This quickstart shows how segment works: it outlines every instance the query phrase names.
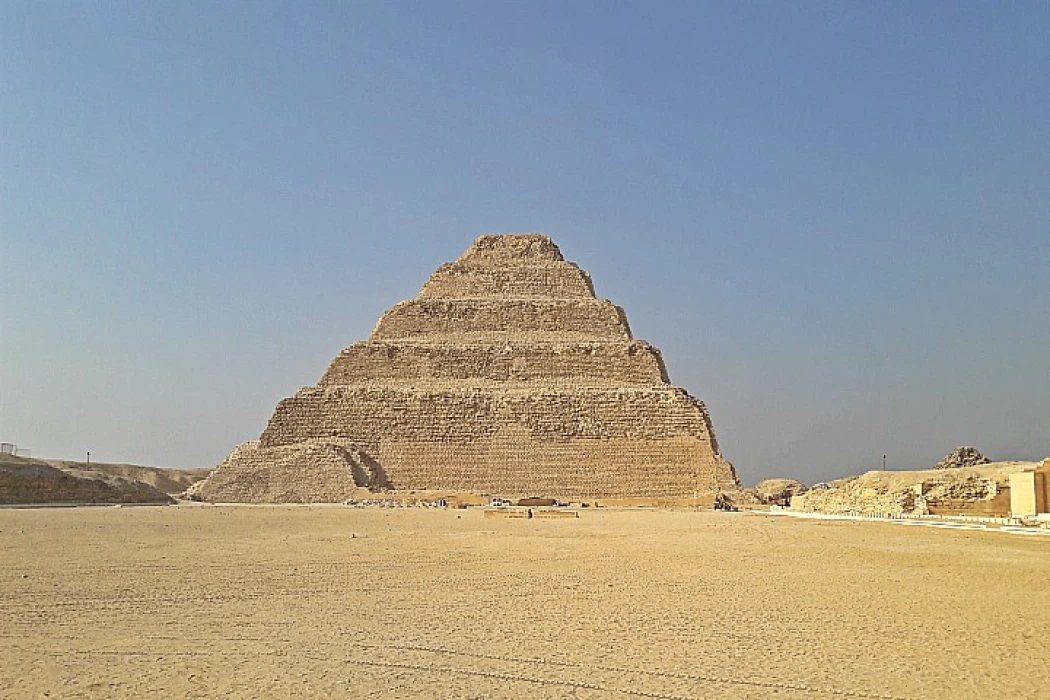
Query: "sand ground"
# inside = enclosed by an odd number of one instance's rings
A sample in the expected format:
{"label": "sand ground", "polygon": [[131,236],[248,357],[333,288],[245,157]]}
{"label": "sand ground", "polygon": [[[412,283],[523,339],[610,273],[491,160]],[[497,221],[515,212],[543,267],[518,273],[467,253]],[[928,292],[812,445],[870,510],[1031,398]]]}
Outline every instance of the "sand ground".
{"label": "sand ground", "polygon": [[1050,546],[1046,539],[967,531],[944,531],[868,522],[809,521],[750,514],[674,511],[583,511],[579,520],[492,520],[479,511],[355,509],[336,507],[179,507],[0,510],[0,697],[229,697],[918,698],[1050,698],[1046,661],[1050,656]]}

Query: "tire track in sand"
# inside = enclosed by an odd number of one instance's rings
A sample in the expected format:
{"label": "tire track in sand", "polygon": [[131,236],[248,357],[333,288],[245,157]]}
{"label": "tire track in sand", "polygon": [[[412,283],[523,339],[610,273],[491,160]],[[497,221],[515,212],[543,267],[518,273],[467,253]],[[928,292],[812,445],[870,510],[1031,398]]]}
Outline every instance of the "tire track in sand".
{"label": "tire track in sand", "polygon": [[[683,672],[650,670],[538,658],[468,652],[433,646],[377,644],[343,641],[343,645],[369,651],[416,652],[450,658],[470,658],[542,667],[557,667],[598,674],[611,673],[712,684],[841,697],[862,700],[910,700],[906,697],[834,688],[816,687],[803,684]],[[469,668],[369,659],[343,658],[330,653],[296,652],[277,650],[242,652],[227,650],[222,653],[261,656],[297,656],[317,661],[341,661],[348,664],[489,678],[494,680],[517,681],[552,687],[569,687],[665,700],[698,700],[693,696],[616,686],[581,680],[562,680],[501,671],[487,671]],[[213,656],[215,651],[181,650],[146,650],[93,649],[43,652],[49,656],[174,656],[178,657]],[[279,643],[291,643],[291,640],[270,637],[260,638],[242,636],[223,639],[231,642],[264,640]],[[142,640],[193,642],[183,637],[172,635],[148,635]]]}

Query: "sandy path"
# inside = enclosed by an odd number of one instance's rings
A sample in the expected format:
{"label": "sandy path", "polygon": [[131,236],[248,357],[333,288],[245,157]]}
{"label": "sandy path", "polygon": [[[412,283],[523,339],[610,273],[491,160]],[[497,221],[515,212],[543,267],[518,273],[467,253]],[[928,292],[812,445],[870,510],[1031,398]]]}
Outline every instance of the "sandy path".
{"label": "sandy path", "polygon": [[490,520],[477,511],[359,510],[334,507],[152,507],[0,511],[0,686],[3,697],[214,697],[294,696],[668,698],[1043,698],[1050,618],[1050,542],[972,531],[941,531],[866,522],[809,521],[754,515],[657,511],[583,511],[580,520]]}

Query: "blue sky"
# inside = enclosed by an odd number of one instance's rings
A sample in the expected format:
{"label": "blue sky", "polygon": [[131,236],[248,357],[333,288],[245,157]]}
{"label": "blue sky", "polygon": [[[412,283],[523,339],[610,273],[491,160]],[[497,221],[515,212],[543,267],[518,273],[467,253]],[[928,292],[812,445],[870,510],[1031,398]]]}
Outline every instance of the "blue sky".
{"label": "blue sky", "polygon": [[431,272],[486,232],[543,231],[593,275],[597,293],[624,306],[636,335],[662,348],[673,380],[707,402],[724,452],[747,483],[776,474],[810,482],[878,467],[925,468],[959,444],[973,444],[991,457],[1035,459],[1050,455],[1050,11],[1046,2],[958,3],[434,2],[2,3],[0,16],[0,439],[32,448],[35,455],[190,467],[213,465],[238,443],[258,436],[278,399],[316,381],[340,348],[366,337],[383,310],[416,293]]}

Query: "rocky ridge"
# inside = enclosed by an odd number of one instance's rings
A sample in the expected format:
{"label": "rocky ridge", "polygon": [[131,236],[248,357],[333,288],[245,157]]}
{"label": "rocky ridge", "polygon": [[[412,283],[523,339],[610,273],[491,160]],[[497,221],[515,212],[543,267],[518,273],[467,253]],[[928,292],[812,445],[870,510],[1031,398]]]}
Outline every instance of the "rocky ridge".
{"label": "rocky ridge", "polygon": [[956,448],[935,465],[934,469],[948,469],[977,466],[990,463],[992,461],[986,457],[975,448],[968,446],[962,446]]}
{"label": "rocky ridge", "polygon": [[[106,473],[102,470],[73,467],[60,468],[50,461],[4,455],[0,459],[0,504],[6,505],[27,504],[166,504],[174,502],[170,495],[147,483],[125,476]],[[58,462],[73,465],[81,464]]]}

